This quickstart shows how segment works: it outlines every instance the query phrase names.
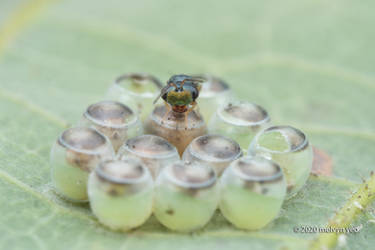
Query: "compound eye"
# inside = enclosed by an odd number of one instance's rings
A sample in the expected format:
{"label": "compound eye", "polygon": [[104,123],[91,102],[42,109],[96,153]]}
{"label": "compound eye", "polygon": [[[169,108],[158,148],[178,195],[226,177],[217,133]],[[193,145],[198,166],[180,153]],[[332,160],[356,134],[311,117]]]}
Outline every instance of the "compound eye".
{"label": "compound eye", "polygon": [[163,92],[161,98],[166,101],[167,99],[168,93],[172,91],[175,91],[175,86],[171,86],[167,88],[162,90]]}
{"label": "compound eye", "polygon": [[195,89],[193,89],[192,92],[192,97],[194,100],[198,98],[199,92]]}

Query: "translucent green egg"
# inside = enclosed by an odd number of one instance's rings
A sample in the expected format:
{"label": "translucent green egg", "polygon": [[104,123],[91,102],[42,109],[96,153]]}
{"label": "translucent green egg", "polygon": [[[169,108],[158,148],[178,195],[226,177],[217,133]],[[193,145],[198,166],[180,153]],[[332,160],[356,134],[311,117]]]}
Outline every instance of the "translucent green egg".
{"label": "translucent green egg", "polygon": [[209,221],[218,205],[219,197],[219,191],[216,184],[216,177],[215,173],[211,167],[203,165],[184,163],[179,161],[169,165],[163,169],[156,182],[154,206],[154,213],[159,222],[171,230],[186,232],[192,231],[201,228]]}
{"label": "translucent green egg", "polygon": [[233,98],[233,94],[229,87],[227,83],[220,79],[216,77],[206,74],[201,75],[197,75],[197,77],[203,78],[205,81],[202,83],[200,92],[199,93],[199,97],[197,101],[199,111],[202,115],[205,121],[208,122],[215,113],[216,109],[221,106],[226,102]]}
{"label": "translucent green egg", "polygon": [[97,168],[90,175],[88,185],[88,192],[90,201],[90,205],[93,212],[98,218],[101,223],[114,230],[127,231],[143,224],[150,216],[152,212],[153,196],[153,181],[148,169],[138,160],[129,158],[121,161],[115,160],[101,162]]}
{"label": "translucent green egg", "polygon": [[215,114],[209,123],[209,132],[211,133],[224,135],[229,137],[238,142],[242,148],[247,148],[254,137],[257,133],[270,125],[270,119],[266,111],[260,106],[253,103],[241,101],[234,101],[226,103],[218,108]]}
{"label": "translucent green egg", "polygon": [[215,171],[218,176],[220,176],[224,169],[233,161],[238,158],[242,156],[242,151],[238,143],[231,139],[227,137],[219,135],[210,134],[198,137],[193,140],[186,149],[182,157],[184,161],[193,162],[200,164],[211,166]]}
{"label": "translucent green egg", "polygon": [[112,145],[116,152],[124,143],[128,139],[136,136],[142,134],[143,130],[141,122],[139,119],[137,114],[130,108],[123,104],[119,102],[111,101],[103,101],[96,103],[89,106],[86,111],[83,115],[83,118],[80,124],[82,126],[92,126],[102,133],[108,137],[112,144]]}
{"label": "translucent green egg", "polygon": [[288,187],[287,198],[291,197],[295,194],[302,188],[310,174],[312,166],[313,155],[312,148],[303,132],[290,126],[274,126],[266,129],[259,133],[254,139],[249,148],[249,155],[261,155],[274,161],[280,165],[285,175]]}
{"label": "translucent green egg", "polygon": [[118,159],[125,159],[129,157],[139,158],[143,163],[149,170],[154,179],[156,177],[162,168],[172,162],[176,161],[180,159],[177,149],[165,139],[161,137],[153,135],[141,135],[127,140],[125,144],[121,147],[118,153]]}
{"label": "translucent green egg", "polygon": [[109,89],[107,93],[107,99],[112,100],[118,101],[126,105],[139,112],[139,116],[142,122],[148,117],[151,112],[153,108],[153,102],[160,93],[160,91],[163,85],[157,78],[151,75],[144,73],[130,73],[121,76],[117,78],[115,82]]}
{"label": "translucent green egg", "polygon": [[262,157],[252,157],[246,156],[234,161],[224,172],[220,180],[221,199],[220,204],[220,209],[225,218],[237,227],[243,229],[255,230],[263,227],[273,220],[278,214],[284,199],[286,191],[286,183],[283,176],[281,168],[275,163]]}
{"label": "translucent green egg", "polygon": [[89,173],[95,168],[100,161],[114,158],[114,152],[109,139],[93,128],[83,127],[76,127],[65,130],[60,136],[52,148],[50,157],[52,181],[54,186],[59,193],[65,197],[75,202],[83,202],[88,200],[87,191],[87,181]]}

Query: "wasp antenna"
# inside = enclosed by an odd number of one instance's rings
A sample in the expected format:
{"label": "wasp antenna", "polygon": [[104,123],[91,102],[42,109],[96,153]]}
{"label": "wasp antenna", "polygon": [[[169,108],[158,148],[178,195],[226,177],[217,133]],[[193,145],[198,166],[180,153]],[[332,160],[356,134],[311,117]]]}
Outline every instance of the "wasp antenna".
{"label": "wasp antenna", "polygon": [[153,102],[154,106],[155,105],[162,95],[162,94],[161,92]]}
{"label": "wasp antenna", "polygon": [[206,79],[202,77],[194,77],[191,79],[193,82],[197,82],[202,83],[206,81]]}
{"label": "wasp antenna", "polygon": [[189,80],[187,79],[185,79],[181,82],[180,87],[181,89],[185,83],[186,80]]}
{"label": "wasp antenna", "polygon": [[172,83],[169,83],[169,84],[161,89],[160,93],[154,101],[153,104],[156,104],[160,97],[164,95],[166,93],[167,93],[168,90],[171,85],[177,88],[176,84]]}
{"label": "wasp antenna", "polygon": [[174,83],[173,82],[169,83],[169,86],[167,87],[172,86],[176,88],[177,88],[177,85]]}

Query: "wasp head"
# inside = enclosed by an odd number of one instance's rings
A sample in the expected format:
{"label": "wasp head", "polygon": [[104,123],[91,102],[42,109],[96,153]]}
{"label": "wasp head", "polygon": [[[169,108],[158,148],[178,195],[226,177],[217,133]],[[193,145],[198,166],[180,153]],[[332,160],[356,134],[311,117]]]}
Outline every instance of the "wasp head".
{"label": "wasp head", "polygon": [[166,86],[161,90],[160,97],[173,107],[178,106],[187,106],[195,101],[199,97],[200,84],[203,80],[199,78],[193,77],[186,75],[173,75],[168,81]]}

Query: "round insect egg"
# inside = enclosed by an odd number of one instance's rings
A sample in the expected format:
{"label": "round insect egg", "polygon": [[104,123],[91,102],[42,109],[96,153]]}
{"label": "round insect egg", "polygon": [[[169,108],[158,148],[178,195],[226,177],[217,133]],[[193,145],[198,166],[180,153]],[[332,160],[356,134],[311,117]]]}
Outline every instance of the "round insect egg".
{"label": "round insect egg", "polygon": [[229,102],[222,106],[218,108],[215,114],[209,123],[209,132],[212,133],[221,134],[229,137],[233,139],[239,143],[242,148],[248,148],[251,141],[258,132],[267,127],[270,126],[270,118],[267,113],[265,109],[258,105],[253,103],[241,101],[236,101],[232,102]]}
{"label": "round insect egg", "polygon": [[185,149],[193,139],[206,133],[206,125],[202,117],[199,113],[194,110],[192,111],[186,116],[185,113],[180,113],[172,111],[168,111],[166,107],[164,105],[160,106],[156,106],[154,110],[147,121],[145,127],[145,132],[149,134],[160,136],[168,141],[176,147],[181,156]]}
{"label": "round insect egg", "polygon": [[154,205],[154,214],[160,223],[172,230],[186,232],[196,230],[204,226],[211,218],[217,207],[219,199],[219,191],[216,182],[216,175],[214,171],[211,167],[199,164],[191,164],[178,161],[169,165],[163,169],[156,182]]}
{"label": "round insect egg", "polygon": [[274,162],[261,157],[252,157],[246,156],[234,161],[224,172],[220,180],[221,199],[219,206],[224,217],[238,228],[245,229],[254,230],[262,228],[274,219],[278,215],[286,193],[286,185],[281,168]]}
{"label": "round insect egg", "polygon": [[82,126],[92,126],[108,137],[116,151],[122,146],[126,139],[134,137],[138,135],[142,134],[143,130],[141,122],[138,118],[137,114],[133,110],[127,106],[119,102],[109,101],[103,101],[96,103],[89,106],[84,114],[81,123]]}
{"label": "round insect egg", "polygon": [[134,110],[136,110],[139,112],[139,116],[142,121],[146,119],[151,112],[153,108],[153,102],[160,92],[160,90],[164,85],[155,77],[149,74],[145,73],[128,73],[130,74],[125,74],[118,77],[109,89],[107,93],[107,99],[118,101],[129,106]]}
{"label": "round insect egg", "polygon": [[153,135],[141,135],[127,140],[125,144],[121,147],[118,153],[118,159],[125,159],[129,157],[134,157],[140,159],[149,170],[154,179],[156,177],[162,168],[169,163],[180,159],[177,149],[165,139],[161,137]]}
{"label": "round insect egg", "polygon": [[127,231],[143,224],[150,216],[152,212],[153,196],[153,180],[147,168],[137,159],[129,158],[121,161],[117,160],[103,161],[98,166],[90,175],[88,185],[88,191],[91,209],[98,218],[101,223],[114,230]]}
{"label": "round insect egg", "polygon": [[87,181],[89,173],[94,169],[101,160],[112,159],[114,156],[114,151],[107,137],[106,137],[95,129],[86,127],[75,127],[66,130],[61,134],[52,148],[50,157],[52,181],[57,191],[65,197],[76,202],[88,201],[87,190]]}
{"label": "round insect egg", "polygon": [[221,106],[228,101],[233,98],[233,94],[229,87],[227,83],[219,78],[208,74],[203,74],[195,76],[205,80],[201,85],[201,89],[199,92],[199,98],[198,103],[199,111],[202,115],[205,121],[209,121],[215,112],[217,108]]}
{"label": "round insect egg", "polygon": [[261,155],[278,163],[283,170],[285,175],[288,187],[287,194],[287,198],[291,197],[301,189],[309,176],[312,167],[313,155],[312,149],[305,134],[301,131],[290,126],[274,126],[266,129],[257,134],[253,140],[249,148],[249,155]]}
{"label": "round insect egg", "polygon": [[237,159],[242,156],[242,151],[238,143],[231,139],[220,135],[204,135],[194,139],[187,148],[184,153],[182,157],[184,161],[192,162],[196,162],[199,164],[203,164],[211,166],[215,171],[218,176],[220,176],[223,170],[233,161]]}

